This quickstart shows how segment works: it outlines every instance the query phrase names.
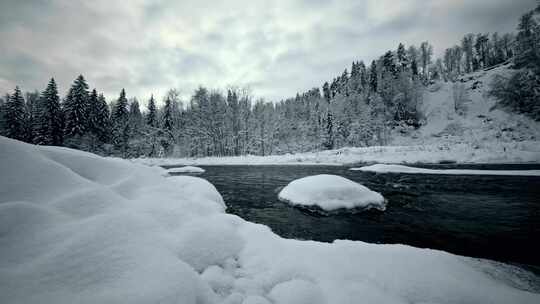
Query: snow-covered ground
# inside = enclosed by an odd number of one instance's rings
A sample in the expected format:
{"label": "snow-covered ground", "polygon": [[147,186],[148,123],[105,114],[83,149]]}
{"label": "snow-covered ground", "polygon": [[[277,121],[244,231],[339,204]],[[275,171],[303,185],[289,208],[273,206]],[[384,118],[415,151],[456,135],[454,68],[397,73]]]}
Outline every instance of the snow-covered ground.
{"label": "snow-covered ground", "polygon": [[[540,137],[540,123],[520,114],[513,113],[496,107],[496,100],[488,94],[491,82],[495,75],[507,76],[512,72],[506,64],[486,71],[479,71],[461,76],[456,83],[446,82],[438,82],[426,88],[420,110],[426,118],[426,123],[416,131],[403,134],[398,133],[394,134],[392,144],[397,145],[437,144],[444,143],[450,144],[465,143],[482,146],[486,143],[494,144],[501,143],[511,143],[525,141],[531,141],[539,143]],[[461,86],[463,90],[463,104],[456,110],[454,100],[454,93]]]}
{"label": "snow-covered ground", "polygon": [[144,158],[132,159],[133,162],[149,165],[342,165],[360,163],[436,163],[449,161],[459,163],[540,163],[540,142],[534,141],[525,141],[523,142],[497,142],[483,143],[478,145],[469,143],[412,145],[406,146],[379,146],[356,148],[344,148],[336,150],[292,154],[265,156],[212,157],[198,158]]}
{"label": "snow-covered ground", "polygon": [[333,211],[339,209],[365,208],[364,209],[374,208],[385,211],[385,200],[380,193],[372,191],[368,188],[355,182],[340,176],[324,174],[302,178],[292,181],[279,192],[278,198],[293,205],[306,206],[316,206],[326,211]]}
{"label": "snow-covered ground", "polygon": [[453,175],[493,175],[516,176],[540,176],[540,170],[480,170],[458,169],[433,169],[419,168],[401,165],[374,164],[376,165],[365,166],[358,168],[351,168],[352,171],[358,171],[382,173],[397,173],[420,174],[430,174]]}
{"label": "snow-covered ground", "polygon": [[204,173],[205,171],[205,170],[199,167],[189,166],[185,166],[181,167],[171,168],[166,171],[169,173]]}
{"label": "snow-covered ground", "polygon": [[540,295],[532,291],[529,282],[537,280],[533,275],[510,266],[483,260],[462,257],[439,251],[399,245],[379,245],[353,241],[339,240],[329,244],[280,238],[265,226],[248,222],[236,216],[226,213],[222,198],[213,186],[205,180],[189,176],[165,177],[163,169],[144,166],[118,159],[102,158],[92,154],[58,147],[39,147],[0,137],[0,303],[311,303],[539,303]]}

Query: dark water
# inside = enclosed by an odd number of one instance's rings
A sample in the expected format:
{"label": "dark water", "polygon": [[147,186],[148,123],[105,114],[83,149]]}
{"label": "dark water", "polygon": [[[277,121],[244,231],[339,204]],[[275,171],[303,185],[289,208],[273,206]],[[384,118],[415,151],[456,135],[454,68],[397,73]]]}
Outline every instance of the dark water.
{"label": "dark water", "polygon": [[[205,178],[215,185],[226,201],[228,211],[250,221],[267,225],[282,237],[330,242],[336,239],[359,240],[374,243],[399,243],[425,248],[439,249],[461,255],[491,259],[524,266],[540,274],[540,177],[496,176],[415,175],[407,174],[379,174],[349,171],[349,167],[315,166],[290,166],[203,166],[206,172],[197,176]],[[323,216],[293,207],[278,200],[277,195],[280,189],[292,180],[314,174],[337,174],[361,183],[373,190],[381,192],[388,201],[387,210],[383,212],[372,210],[354,214],[345,213]],[[425,165],[432,168],[513,169],[540,169],[539,165]]]}

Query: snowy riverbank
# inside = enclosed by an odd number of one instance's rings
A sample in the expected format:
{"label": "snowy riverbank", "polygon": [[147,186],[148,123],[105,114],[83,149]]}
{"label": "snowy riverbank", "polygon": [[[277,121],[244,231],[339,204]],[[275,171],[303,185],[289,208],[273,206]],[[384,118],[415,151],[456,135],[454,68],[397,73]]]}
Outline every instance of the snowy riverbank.
{"label": "snowy riverbank", "polygon": [[525,141],[520,142],[501,143],[495,142],[480,145],[464,143],[399,146],[380,146],[357,148],[344,148],[336,150],[281,155],[259,156],[252,155],[232,157],[179,158],[138,158],[131,161],[148,165],[288,165],[340,165],[360,163],[401,163],[405,164],[450,162],[461,163],[540,163],[540,141]]}
{"label": "snowy riverbank", "polygon": [[369,303],[539,303],[540,294],[531,292],[530,282],[537,280],[533,275],[502,264],[457,256],[440,251],[397,245],[379,245],[345,240],[328,243],[283,239],[266,227],[226,213],[222,198],[215,188],[205,180],[189,176],[164,177],[164,169],[149,167],[64,148],[34,146],[0,137],[0,289],[0,303],[312,303],[355,303],[360,300]]}

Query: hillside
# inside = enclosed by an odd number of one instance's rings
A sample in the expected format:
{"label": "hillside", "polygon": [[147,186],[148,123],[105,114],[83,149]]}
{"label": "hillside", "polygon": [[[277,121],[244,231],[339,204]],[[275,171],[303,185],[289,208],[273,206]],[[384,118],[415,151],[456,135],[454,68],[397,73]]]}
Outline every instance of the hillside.
{"label": "hillside", "polygon": [[[392,145],[431,144],[443,144],[466,143],[478,146],[486,144],[507,143],[514,143],[539,140],[540,134],[540,123],[520,114],[512,113],[505,109],[496,107],[496,100],[488,95],[489,85],[495,75],[507,75],[511,73],[508,63],[488,70],[479,71],[459,77],[458,82],[454,83],[439,81],[426,88],[420,110],[425,117],[425,124],[416,131],[404,135],[394,131]],[[454,93],[459,90],[460,85],[464,90],[463,99],[463,106],[456,112],[454,100]]]}

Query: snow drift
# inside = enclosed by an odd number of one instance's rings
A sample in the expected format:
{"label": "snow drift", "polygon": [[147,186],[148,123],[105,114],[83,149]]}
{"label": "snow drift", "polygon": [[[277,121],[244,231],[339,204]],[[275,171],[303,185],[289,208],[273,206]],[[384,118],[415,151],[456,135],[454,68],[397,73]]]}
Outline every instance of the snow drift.
{"label": "snow drift", "polygon": [[205,170],[199,167],[191,166],[182,166],[184,167],[179,167],[167,169],[167,172],[170,173],[204,173],[205,171]]}
{"label": "snow drift", "polygon": [[164,177],[162,169],[146,167],[117,159],[106,159],[87,153],[63,148],[34,146],[0,137],[0,303],[312,303],[539,303],[540,295],[528,290],[527,280],[535,277],[514,267],[452,255],[441,251],[419,249],[401,245],[379,245],[348,241],[336,241],[331,244],[283,239],[273,233],[268,227],[247,222],[236,216],[226,214],[222,198],[213,186],[203,179],[188,176]]}
{"label": "snow drift", "polygon": [[374,208],[380,210],[385,210],[385,201],[382,195],[367,188],[367,187],[343,177],[334,175],[322,174],[302,178],[292,181],[280,191],[278,198],[293,205],[304,206],[316,206],[326,211],[333,211],[339,209],[349,209],[358,208],[367,209]]}
{"label": "snow drift", "polygon": [[356,171],[383,173],[396,173],[419,174],[428,174],[451,175],[493,175],[516,176],[540,176],[540,170],[481,170],[459,169],[430,169],[413,167],[401,165],[381,164],[376,164],[374,165],[366,166],[358,168],[352,168],[349,170]]}

